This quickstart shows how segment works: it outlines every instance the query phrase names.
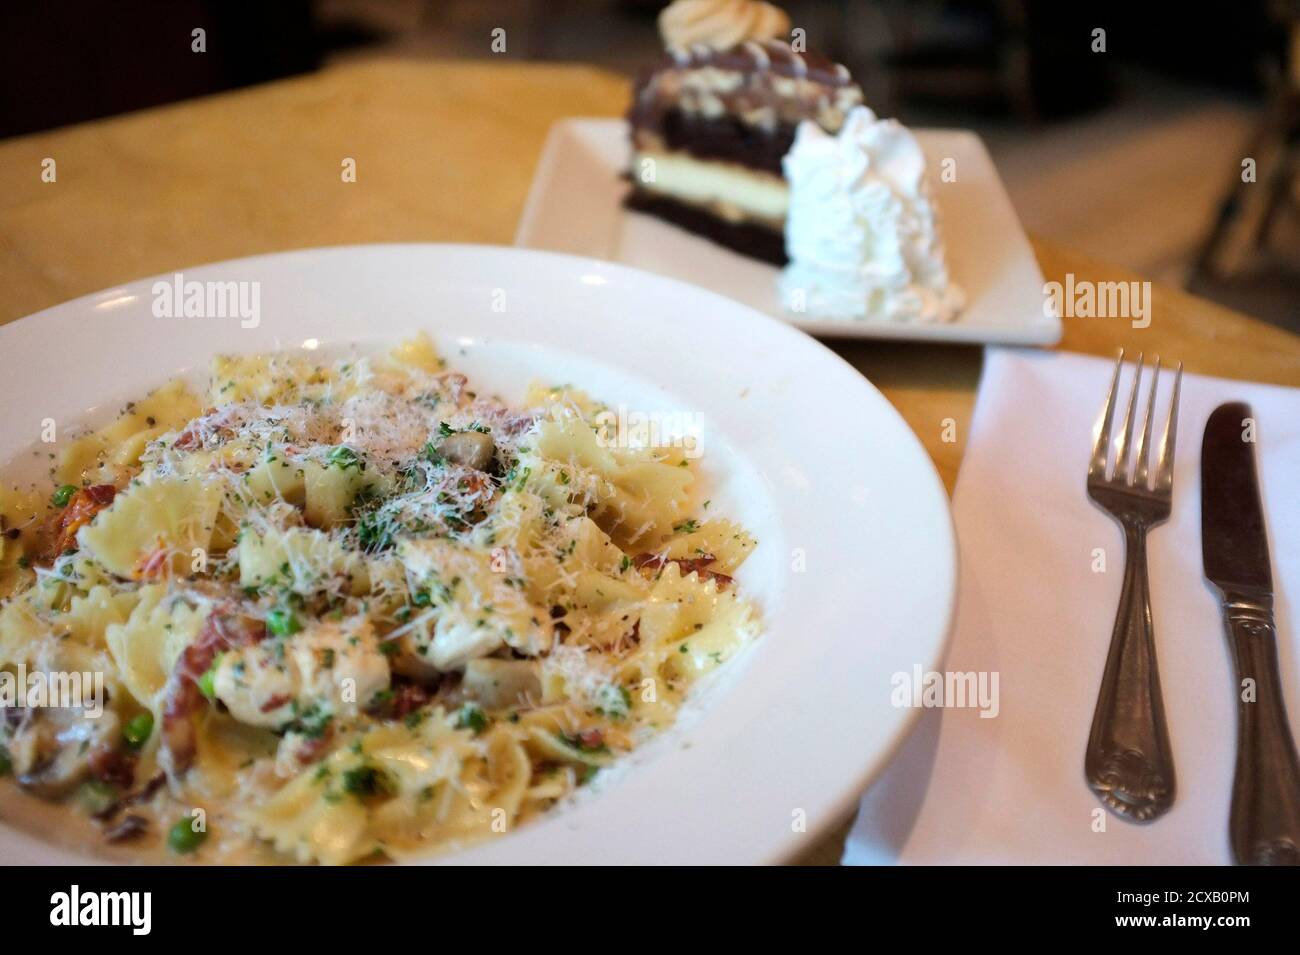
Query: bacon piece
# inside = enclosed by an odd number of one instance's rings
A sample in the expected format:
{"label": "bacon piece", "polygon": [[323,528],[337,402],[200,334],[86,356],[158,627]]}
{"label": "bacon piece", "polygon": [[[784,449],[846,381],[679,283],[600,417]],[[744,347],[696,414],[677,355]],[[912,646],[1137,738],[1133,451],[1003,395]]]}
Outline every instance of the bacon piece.
{"label": "bacon piece", "polygon": [[159,772],[137,791],[126,797],[123,802],[132,805],[147,801],[160,790],[165,783],[166,777],[164,773]]}
{"label": "bacon piece", "polygon": [[87,496],[99,507],[105,507],[111,504],[116,494],[116,487],[111,484],[100,484],[90,486],[84,489]]}
{"label": "bacon piece", "polygon": [[442,490],[464,492],[465,496],[472,497],[483,493],[485,489],[491,491],[491,486],[487,477],[483,472],[472,469],[457,469],[449,472],[439,486]]}
{"label": "bacon piece", "polygon": [[459,404],[468,381],[466,375],[456,372],[451,372],[440,375],[440,382],[447,390],[452,403]]}
{"label": "bacon piece", "polygon": [[538,416],[530,411],[525,413],[512,413],[502,418],[498,425],[499,431],[508,437],[517,437],[529,431],[535,426]]}
{"label": "bacon piece", "polygon": [[462,510],[445,514],[443,520],[454,531],[464,530],[466,525],[475,525],[485,519],[497,494],[496,487],[485,473],[464,467],[454,466],[449,469],[432,490],[437,500],[454,502]]}
{"label": "bacon piece", "polygon": [[633,565],[638,569],[649,568],[657,572],[662,570],[667,563],[677,564],[684,575],[696,573],[703,579],[712,579],[717,581],[721,587],[733,583],[733,577],[707,569],[716,559],[712,554],[704,554],[695,558],[669,558],[659,554],[643,553],[633,558]]}
{"label": "bacon piece", "polygon": [[148,830],[148,821],[144,817],[133,814],[128,814],[117,824],[105,830],[104,837],[106,842],[113,844],[134,840]]}
{"label": "bacon piece", "polygon": [[71,549],[76,549],[76,535],[78,530],[93,519],[97,513],[110,505],[116,493],[116,488],[111,484],[101,484],[79,489],[72,495],[65,507],[54,520],[52,537],[54,544],[46,554],[51,560]]}
{"label": "bacon piece", "polygon": [[278,694],[272,696],[264,702],[260,708],[260,712],[268,713],[280,708],[290,702],[291,698],[288,695]]}
{"label": "bacon piece", "polygon": [[120,747],[111,747],[101,744],[93,748],[88,759],[88,765],[93,776],[100,781],[117,787],[124,790],[129,789],[134,783],[135,766],[136,760],[135,756]]}
{"label": "bacon piece", "polygon": [[533,410],[515,411],[498,399],[490,396],[478,397],[462,410],[480,423],[490,426],[492,435],[513,438],[525,433],[533,428],[541,412]]}
{"label": "bacon piece", "polygon": [[94,814],[94,818],[99,821],[105,823],[111,822],[124,808],[149,801],[166,782],[166,773],[158,772],[147,782],[137,790],[126,794],[99,812]]}
{"label": "bacon piece", "polygon": [[184,430],[173,444],[173,448],[186,451],[197,450],[201,445],[201,440],[197,431],[191,427]]}
{"label": "bacon piece", "polygon": [[419,709],[429,702],[430,696],[427,688],[415,683],[401,683],[394,686],[394,695],[392,703],[392,719],[403,719],[412,712]]}
{"label": "bacon piece", "polygon": [[602,729],[596,728],[592,728],[578,733],[576,738],[580,747],[585,750],[598,750],[605,745],[604,733]]}
{"label": "bacon piece", "polygon": [[639,646],[640,642],[640,625],[641,621],[639,617],[634,623],[631,630],[625,635],[618,639],[611,648],[617,652],[621,652],[625,648],[633,648]]}
{"label": "bacon piece", "polygon": [[136,573],[137,579],[146,580],[167,576],[169,551],[166,547],[159,547],[140,561]]}
{"label": "bacon piece", "polygon": [[[192,451],[201,448],[204,443],[203,429],[205,420],[216,413],[217,408],[208,408],[202,416],[189,424],[173,443],[173,447],[180,450]],[[218,433],[222,430],[219,426],[215,429]]]}
{"label": "bacon piece", "polygon": [[333,737],[333,730],[332,726],[327,726],[320,736],[312,738],[300,737],[294,752],[294,757],[300,765],[306,766],[324,757],[328,751]]}
{"label": "bacon piece", "polygon": [[400,682],[394,681],[390,692],[380,701],[372,705],[367,711],[372,715],[382,719],[398,720],[419,709],[431,700],[430,689],[418,683],[404,681]]}
{"label": "bacon piece", "polygon": [[197,683],[210,668],[218,655],[226,650],[259,642],[266,637],[265,621],[243,614],[233,605],[222,605],[212,611],[195,641],[182,652],[166,688],[162,727],[163,751],[169,762],[170,771],[175,775],[182,775],[192,763],[196,751],[197,737],[194,718],[206,705],[206,700]]}

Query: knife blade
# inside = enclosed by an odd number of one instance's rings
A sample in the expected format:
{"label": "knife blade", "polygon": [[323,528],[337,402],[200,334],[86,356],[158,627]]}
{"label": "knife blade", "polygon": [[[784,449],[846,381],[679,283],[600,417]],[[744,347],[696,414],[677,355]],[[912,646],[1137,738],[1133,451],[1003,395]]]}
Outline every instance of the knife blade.
{"label": "knife blade", "polygon": [[1254,450],[1254,422],[1250,406],[1239,401],[1219,406],[1210,416],[1205,429],[1201,458],[1202,498],[1202,547],[1205,576],[1223,591],[1247,590],[1272,594],[1272,579],[1262,503],[1258,486]]}
{"label": "knife blade", "polygon": [[1216,408],[1207,422],[1202,445],[1202,547],[1205,575],[1218,589],[1236,677],[1237,745],[1228,834],[1237,863],[1300,865],[1300,763],[1286,713],[1273,612],[1272,581],[1263,509],[1257,478],[1254,450],[1256,431],[1251,407],[1236,401]]}

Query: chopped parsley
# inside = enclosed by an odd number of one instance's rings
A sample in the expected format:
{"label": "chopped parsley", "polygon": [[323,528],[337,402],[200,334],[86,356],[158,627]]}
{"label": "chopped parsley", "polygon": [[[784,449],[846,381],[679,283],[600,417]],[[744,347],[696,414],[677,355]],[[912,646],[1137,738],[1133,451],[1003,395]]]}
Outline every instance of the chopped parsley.
{"label": "chopped parsley", "polygon": [[276,607],[267,612],[266,625],[269,632],[278,636],[287,636],[300,632],[302,628],[300,621],[291,609],[283,607]]}
{"label": "chopped parsley", "polygon": [[342,784],[345,791],[359,798],[363,798],[390,794],[394,788],[393,783],[381,769],[370,765],[363,765],[346,771],[342,775]]}
{"label": "chopped parsley", "polygon": [[615,719],[627,718],[632,704],[631,695],[625,687],[607,683],[597,694],[597,712]]}
{"label": "chopped parsley", "polygon": [[478,704],[470,702],[463,705],[456,715],[455,727],[459,729],[471,729],[477,735],[483,732],[488,726],[490,721],[487,715]]}
{"label": "chopped parsley", "polygon": [[337,466],[343,470],[354,468],[363,469],[361,460],[354,450],[344,445],[333,447],[327,457],[328,464]]}

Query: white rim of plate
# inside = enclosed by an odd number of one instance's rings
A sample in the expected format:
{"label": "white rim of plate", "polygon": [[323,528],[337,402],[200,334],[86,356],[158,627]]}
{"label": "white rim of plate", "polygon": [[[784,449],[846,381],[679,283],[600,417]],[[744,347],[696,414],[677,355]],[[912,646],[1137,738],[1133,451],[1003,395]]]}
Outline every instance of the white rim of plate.
{"label": "white rim of plate", "polygon": [[[889,687],[873,689],[870,707],[861,693],[818,699],[818,684],[771,699],[755,699],[760,689],[780,689],[783,677],[810,663],[809,654],[790,653],[795,635],[776,628],[798,609],[814,631],[829,619],[841,652],[857,653],[852,624],[812,598],[851,607],[861,590],[849,574],[854,590],[838,592],[811,585],[807,596],[784,593],[734,680],[706,696],[705,717],[691,724],[688,741],[671,729],[646,746],[634,772],[620,773],[611,786],[510,834],[509,840],[475,845],[428,861],[476,863],[521,861],[598,862],[778,862],[797,854],[843,817],[892,758],[921,714],[920,708],[882,707]],[[678,303],[653,317],[687,336],[703,337],[716,347],[673,353],[684,365],[722,359],[725,373],[776,372],[806,365],[819,390],[846,404],[856,420],[872,420],[883,438],[895,457],[878,461],[908,493],[868,512],[887,525],[900,510],[918,512],[932,541],[919,549],[933,582],[896,601],[910,581],[886,560],[877,569],[894,576],[881,585],[881,607],[896,638],[924,637],[909,657],[887,640],[875,648],[896,667],[940,667],[955,617],[958,550],[946,493],[928,454],[899,414],[872,384],[826,346],[791,326],[705,289],[625,266],[571,255],[499,246],[399,243],[321,247],[249,257],[182,269],[187,279],[228,279],[236,275],[290,282],[311,278],[326,286],[384,272],[401,280],[410,265],[436,266],[421,278],[430,286],[463,289],[475,271],[487,268],[546,293],[553,288],[571,297],[559,325],[579,324],[595,346],[627,348],[626,329],[608,319],[620,296],[631,313],[664,300]],[[41,348],[67,340],[89,313],[107,312],[94,363],[74,368],[95,381],[108,381],[122,367],[113,354],[133,347],[171,357],[157,375],[133,387],[136,395],[185,370],[182,356],[207,357],[219,350],[256,351],[269,347],[260,340],[238,348],[193,342],[161,348],[148,327],[147,293],[160,274],[94,293],[0,326],[0,350],[25,356],[20,369],[0,380],[0,402],[11,408],[30,383],[67,380],[73,369]],[[97,861],[0,823],[0,845],[9,861],[65,864]],[[526,305],[517,326],[567,350],[564,337],[555,338],[554,303]],[[782,722],[789,715],[794,727],[827,734],[819,741],[834,764],[828,771],[809,756]],[[846,741],[835,736],[845,728],[816,709],[829,701],[876,721],[873,729],[849,723]],[[439,343],[467,327],[476,307],[466,307],[464,317],[440,318],[422,325]],[[351,316],[347,334],[327,341],[375,342],[364,317]],[[73,416],[107,397],[87,393],[61,412]],[[637,343],[639,361],[663,351],[663,336]],[[420,327],[409,319],[377,340],[395,342]],[[881,549],[907,545],[905,528],[891,527]],[[765,352],[780,358],[771,368],[746,366],[743,360]],[[820,669],[821,690],[846,677],[839,667]],[[667,784],[688,801],[667,806],[656,784]],[[813,526],[829,534],[842,533],[844,524],[829,517]],[[713,767],[728,759],[729,780],[711,780]],[[791,518],[808,516],[785,508],[777,513],[783,532]],[[762,787],[773,769],[787,772],[778,787]],[[302,324],[301,305],[294,304],[285,322]],[[729,811],[715,811],[713,801],[742,800]],[[807,829],[798,833],[790,817],[804,811]],[[755,740],[767,731],[776,733],[772,750]],[[582,359],[620,366],[598,351]],[[749,433],[736,451],[744,458],[755,439]],[[693,312],[707,313],[707,323],[692,323]],[[86,393],[84,382],[67,390]],[[502,339],[532,342],[515,334]]]}

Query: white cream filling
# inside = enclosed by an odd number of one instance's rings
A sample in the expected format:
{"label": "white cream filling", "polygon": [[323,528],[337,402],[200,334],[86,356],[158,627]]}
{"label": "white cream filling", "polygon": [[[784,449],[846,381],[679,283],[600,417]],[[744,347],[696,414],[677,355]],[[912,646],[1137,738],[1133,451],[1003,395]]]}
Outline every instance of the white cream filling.
{"label": "white cream filling", "polygon": [[758,219],[779,227],[784,220],[789,202],[789,191],[784,179],[773,174],[752,171],[731,163],[702,160],[677,152],[642,151],[634,155],[632,169],[639,188],[684,202],[708,207],[722,218],[734,222]]}
{"label": "white cream filling", "polygon": [[950,281],[940,232],[939,217],[926,177],[926,159],[915,137],[895,120],[879,120],[866,106],[853,109],[839,135],[830,135],[806,120],[799,126],[793,148],[783,161],[791,192],[790,212],[784,229],[789,262],[779,283],[786,308],[824,318],[910,322],[944,322],[953,320],[964,303],[962,291]]}

